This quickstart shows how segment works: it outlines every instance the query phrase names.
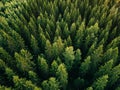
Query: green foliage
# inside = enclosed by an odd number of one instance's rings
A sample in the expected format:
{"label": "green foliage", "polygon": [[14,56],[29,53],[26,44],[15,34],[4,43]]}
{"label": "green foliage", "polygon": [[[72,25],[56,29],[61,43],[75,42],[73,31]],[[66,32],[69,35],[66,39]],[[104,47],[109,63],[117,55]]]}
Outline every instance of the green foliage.
{"label": "green foliage", "polygon": [[115,90],[119,90],[120,76],[120,0],[66,0],[0,0],[0,90],[54,90]]}
{"label": "green foliage", "polygon": [[68,74],[66,70],[66,68],[64,64],[60,64],[58,67],[57,72],[56,70],[56,75],[58,80],[60,84],[60,87],[64,89],[65,90],[66,90],[66,87],[68,83]]}
{"label": "green foliage", "polygon": [[80,88],[81,90],[84,86],[85,82],[85,80],[79,77],[78,78],[74,80],[74,86],[76,89]]}
{"label": "green foliage", "polygon": [[120,70],[119,72],[120,66],[120,64],[118,65],[113,68],[112,69],[109,74],[109,78],[110,76],[109,81],[109,85],[111,86],[117,81],[120,76],[119,77],[120,73]]}
{"label": "green foliage", "polygon": [[38,60],[37,65],[38,63],[38,68],[40,72],[39,72],[42,77],[47,77],[48,76],[48,72],[49,70],[48,65],[46,61],[43,57],[38,56]]}
{"label": "green foliage", "polygon": [[51,75],[55,76],[56,74],[56,72],[58,68],[58,63],[54,60],[51,65],[51,70],[50,68]]}
{"label": "green foliage", "polygon": [[65,52],[63,54],[65,62],[66,67],[69,71],[71,69],[75,58],[73,48],[71,45],[70,47],[66,47]]}
{"label": "green foliage", "polygon": [[0,86],[0,90],[12,90],[12,89],[4,86]]}
{"label": "green foliage", "polygon": [[2,75],[5,71],[5,62],[4,64],[3,60],[0,59],[0,72]]}
{"label": "green foliage", "polygon": [[0,57],[8,66],[13,67],[14,67],[14,63],[15,64],[13,59],[12,58],[9,54],[4,48],[0,47]]}
{"label": "green foliage", "polygon": [[42,83],[43,90],[61,90],[59,88],[59,84],[55,78],[54,77],[50,77],[52,78],[49,78],[49,80],[44,80]]}
{"label": "green foliage", "polygon": [[37,55],[39,52],[38,42],[37,41],[33,35],[31,35],[31,46],[33,54]]}
{"label": "green foliage", "polygon": [[80,73],[83,75],[85,75],[88,71],[90,68],[91,61],[91,57],[89,56],[84,60],[85,61],[81,63],[80,69]]}
{"label": "green foliage", "polygon": [[89,87],[85,90],[93,90],[93,88],[91,87]]}
{"label": "green foliage", "polygon": [[100,66],[100,67],[97,73],[96,72],[96,76],[102,76],[107,74],[110,73],[111,70],[113,66],[113,60],[114,59],[110,60],[109,61],[104,64],[106,65]]}
{"label": "green foliage", "polygon": [[30,81],[28,81],[22,78],[22,79],[17,76],[15,76],[14,75],[13,80],[15,84],[15,89],[18,90],[24,90],[22,89],[29,90],[42,90],[39,88]]}
{"label": "green foliage", "polygon": [[28,72],[29,76],[29,79],[34,83],[38,83],[39,80],[37,74],[35,72],[31,71]]}
{"label": "green foliage", "polygon": [[17,68],[19,71],[24,73],[29,71],[32,70],[33,70],[34,63],[32,62],[34,61],[31,61],[33,57],[32,56],[27,50],[22,49],[20,52],[21,53],[15,53],[15,58],[17,63],[16,67],[17,65]]}
{"label": "green foliage", "polygon": [[100,77],[94,82],[93,87],[95,90],[104,90],[105,86],[106,87],[108,80],[108,75],[103,75],[105,76]]}

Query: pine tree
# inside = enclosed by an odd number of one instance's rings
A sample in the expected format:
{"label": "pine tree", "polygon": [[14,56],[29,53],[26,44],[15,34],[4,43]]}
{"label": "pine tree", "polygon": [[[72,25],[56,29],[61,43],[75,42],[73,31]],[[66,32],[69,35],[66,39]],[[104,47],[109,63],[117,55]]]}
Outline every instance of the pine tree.
{"label": "pine tree", "polygon": [[84,76],[88,71],[90,69],[91,61],[91,57],[89,56],[84,60],[85,61],[81,63],[80,70],[79,72]]}
{"label": "pine tree", "polygon": [[47,59],[51,60],[53,58],[52,54],[53,55],[52,45],[51,44],[49,40],[47,40],[46,43],[45,49],[45,53],[47,57]]}
{"label": "pine tree", "polygon": [[47,80],[44,80],[42,83],[42,89],[45,90],[49,90],[49,85]]}
{"label": "pine tree", "polygon": [[68,36],[67,41],[67,46],[72,46],[72,41],[70,36]]}
{"label": "pine tree", "polygon": [[78,74],[79,69],[79,65],[80,67],[82,60],[81,62],[82,58],[80,49],[77,49],[75,52],[75,60],[74,60],[72,68],[70,72],[70,76],[76,78],[74,77],[78,76],[79,72]]}
{"label": "pine tree", "polygon": [[39,88],[30,81],[27,80],[23,78],[19,78],[18,76],[13,76],[13,80],[15,85],[14,86],[16,90],[24,90],[22,89],[29,90],[41,90],[41,88]]}
{"label": "pine tree", "polygon": [[85,45],[86,49],[90,46],[91,46],[92,43],[97,40],[97,37],[96,36],[99,30],[99,27],[97,22],[92,26],[90,26],[90,27],[86,29],[86,35],[87,35],[85,39],[86,41],[85,40]]}
{"label": "pine tree", "polygon": [[13,76],[15,75],[14,71],[10,68],[6,67],[5,69],[5,73],[8,85],[10,86],[13,85]]}
{"label": "pine tree", "polygon": [[31,35],[31,47],[34,54],[37,55],[39,52],[38,42],[37,41],[33,35]]}
{"label": "pine tree", "polygon": [[104,76],[98,78],[93,84],[93,89],[98,90],[104,90],[105,86],[106,87],[108,80],[108,75],[104,75]]}
{"label": "pine tree", "polygon": [[56,72],[58,68],[58,62],[57,64],[56,60],[54,60],[51,65],[51,70],[50,68],[51,75],[56,76]]}
{"label": "pine tree", "polygon": [[29,71],[28,74],[30,76],[28,76],[30,80],[34,83],[38,83],[38,79],[39,81],[37,74],[33,71]]}
{"label": "pine tree", "polygon": [[96,76],[102,76],[110,73],[111,70],[113,66],[113,59],[110,60],[104,64],[104,65],[99,67],[99,69],[96,74]]}
{"label": "pine tree", "polygon": [[75,36],[76,27],[76,23],[72,23],[71,27],[70,28],[70,33],[72,38],[76,37]]}
{"label": "pine tree", "polygon": [[65,62],[65,63],[67,70],[70,70],[71,69],[75,59],[73,48],[71,45],[70,47],[66,47],[65,52],[63,54]]}
{"label": "pine tree", "polygon": [[54,57],[59,57],[62,52],[63,52],[64,48],[64,43],[63,45],[61,37],[57,37],[59,38],[55,41],[57,42],[54,42],[52,46],[53,54]]}
{"label": "pine tree", "polygon": [[92,69],[91,73],[94,73],[97,69],[99,66],[99,64],[104,63],[102,62],[103,50],[103,45],[101,45],[96,49],[95,49],[91,56],[91,71]]}
{"label": "pine tree", "polygon": [[29,21],[28,25],[30,29],[30,32],[34,35],[32,36],[37,36],[37,32],[36,31],[37,27],[34,19],[34,15],[33,17],[30,17],[30,23]]}
{"label": "pine tree", "polygon": [[2,47],[6,48],[7,51],[9,51],[9,53],[13,54],[13,51],[14,53],[17,49],[16,50],[16,45],[14,39],[8,34],[4,31],[0,31],[1,34],[3,39],[2,41],[4,41],[0,44],[2,44]]}
{"label": "pine tree", "polygon": [[14,60],[13,60],[11,55],[9,55],[9,54],[4,48],[0,47],[0,57],[6,64],[7,65],[11,67],[11,68],[15,68],[15,64],[14,66],[15,62]]}
{"label": "pine tree", "polygon": [[42,33],[40,33],[40,37],[41,41],[40,40],[41,45],[40,43],[41,46],[40,47],[43,51],[44,49],[44,47],[46,44],[47,39],[46,38],[44,34]]}
{"label": "pine tree", "polygon": [[6,69],[5,65],[5,62],[2,62],[4,61],[0,59],[0,75],[5,73],[5,67]]}
{"label": "pine tree", "polygon": [[58,67],[56,74],[57,78],[58,82],[59,80],[60,86],[63,90],[66,90],[68,82],[68,73],[67,72],[64,64],[60,64]]}
{"label": "pine tree", "polygon": [[30,53],[26,50],[23,49],[19,52],[21,53],[17,53],[16,51],[15,56],[15,57],[17,64],[18,65],[16,65],[18,70],[22,73],[23,72],[24,73],[30,71],[28,70],[33,70],[34,63],[32,62],[34,61],[31,61],[33,57],[32,57],[31,53]]}
{"label": "pine tree", "polygon": [[118,65],[113,68],[112,69],[109,73],[109,78],[110,76],[108,84],[110,88],[111,87],[112,87],[113,84],[118,80],[120,76],[119,77],[120,74],[120,70],[119,72],[120,66],[120,64]]}
{"label": "pine tree", "polygon": [[25,48],[25,44],[23,39],[16,31],[12,30],[11,33],[14,40],[15,42],[16,40],[15,44],[16,48],[15,46],[16,51],[20,51],[21,49]]}
{"label": "pine tree", "polygon": [[75,40],[75,45],[76,47],[80,47],[82,44],[83,40],[84,36],[83,38],[84,34],[85,26],[85,22],[83,21],[79,27],[79,28],[76,33]]}
{"label": "pine tree", "polygon": [[0,85],[0,89],[3,90],[11,90],[13,89],[3,86]]}
{"label": "pine tree", "polygon": [[45,61],[47,60],[42,57],[38,56],[38,60],[37,64],[38,62],[38,67],[40,75],[41,76],[44,78],[48,77],[49,72],[49,68],[47,62]]}
{"label": "pine tree", "polygon": [[49,80],[46,80],[42,82],[42,84],[43,90],[61,90],[59,88],[59,84],[55,78],[54,77],[50,77]]}
{"label": "pine tree", "polygon": [[77,63],[76,64],[80,62],[82,58],[81,55],[82,54],[80,49],[77,49],[75,53],[75,59]]}
{"label": "pine tree", "polygon": [[114,65],[115,64],[117,63],[118,55],[118,47],[114,48],[111,48],[109,49],[105,52],[103,57],[104,61],[103,62],[107,61],[111,59],[115,60],[114,61]]}
{"label": "pine tree", "polygon": [[119,45],[120,39],[120,37],[117,37],[115,38],[108,44],[107,49],[111,48],[115,48]]}

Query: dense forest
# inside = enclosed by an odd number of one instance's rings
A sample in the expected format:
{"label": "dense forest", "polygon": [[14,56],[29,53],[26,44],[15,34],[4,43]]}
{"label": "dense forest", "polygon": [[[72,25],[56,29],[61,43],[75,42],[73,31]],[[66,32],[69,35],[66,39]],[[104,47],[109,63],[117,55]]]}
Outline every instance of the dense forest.
{"label": "dense forest", "polygon": [[0,90],[120,90],[120,0],[0,0]]}

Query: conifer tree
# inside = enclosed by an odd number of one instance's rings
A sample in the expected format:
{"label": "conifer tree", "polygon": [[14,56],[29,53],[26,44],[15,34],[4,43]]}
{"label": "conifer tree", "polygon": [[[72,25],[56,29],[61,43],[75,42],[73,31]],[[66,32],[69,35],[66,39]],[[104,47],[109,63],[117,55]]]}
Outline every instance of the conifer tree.
{"label": "conifer tree", "polygon": [[51,65],[51,70],[50,68],[51,75],[56,76],[56,72],[58,68],[58,62],[57,64],[56,60],[54,60]]}
{"label": "conifer tree", "polygon": [[65,63],[67,70],[70,70],[71,69],[75,59],[73,48],[71,45],[70,47],[68,47],[66,48],[64,53],[63,54],[65,62]]}
{"label": "conifer tree", "polygon": [[99,69],[96,74],[97,76],[101,76],[104,75],[109,74],[113,66],[113,59],[110,60],[104,64],[104,65],[99,67]]}
{"label": "conifer tree", "polygon": [[41,90],[41,88],[39,88],[30,81],[23,79],[25,78],[20,78],[17,76],[13,76],[13,80],[15,84],[15,86],[14,86],[16,90],[24,90],[22,89],[31,90]]}
{"label": "conifer tree", "polygon": [[45,49],[45,53],[48,59],[52,59],[53,55],[52,57],[53,53],[52,46],[49,40],[47,40],[46,43]]}
{"label": "conifer tree", "polygon": [[91,69],[92,71],[90,72],[94,73],[97,69],[99,67],[99,63],[100,65],[102,63],[103,49],[103,45],[101,45],[96,49],[95,49],[91,56]]}
{"label": "conifer tree", "polygon": [[28,75],[29,78],[32,82],[37,84],[39,79],[38,78],[37,74],[33,71],[30,71],[28,72],[29,76]]}
{"label": "conifer tree", "polygon": [[0,86],[0,89],[3,90],[12,90],[12,89],[4,86]]}
{"label": "conifer tree", "polygon": [[5,69],[5,73],[7,80],[8,85],[13,85],[13,76],[15,75],[14,71],[10,68],[6,67]]}
{"label": "conifer tree", "polygon": [[50,78],[48,79],[50,80],[46,80],[42,82],[42,84],[43,90],[61,90],[59,88],[59,84],[55,78],[54,77],[52,77]]}
{"label": "conifer tree", "polygon": [[82,44],[83,40],[84,36],[83,38],[84,34],[85,26],[85,21],[83,21],[79,27],[79,29],[77,31],[75,38],[75,43],[76,41],[75,45],[76,47],[80,47]]}
{"label": "conifer tree", "polygon": [[3,74],[4,74],[6,66],[5,68],[5,62],[2,62],[4,61],[0,59],[0,73]]}
{"label": "conifer tree", "polygon": [[120,72],[119,69],[120,68],[120,64],[118,65],[113,68],[112,69],[109,73],[109,78],[110,76],[109,81],[108,83],[110,87],[119,79]]}
{"label": "conifer tree", "polygon": [[108,75],[104,75],[104,76],[98,78],[93,84],[93,89],[98,90],[104,90],[105,86],[106,87],[108,80]]}
{"label": "conifer tree", "polygon": [[56,70],[56,75],[58,80],[60,84],[60,87],[64,90],[66,90],[68,82],[68,74],[66,70],[66,68],[64,64],[60,64],[58,67],[57,72]]}
{"label": "conifer tree", "polygon": [[90,68],[91,62],[91,57],[89,55],[84,61],[83,63],[82,61],[80,68],[80,72],[83,76],[87,73]]}
{"label": "conifer tree", "polygon": [[52,48],[53,52],[53,56],[56,57],[61,56],[59,55],[63,52],[64,48],[64,43],[63,45],[61,37],[57,37],[59,38],[56,40],[57,41],[53,43]]}
{"label": "conifer tree", "polygon": [[67,46],[71,46],[72,45],[72,41],[70,36],[68,36],[67,41]]}
{"label": "conifer tree", "polygon": [[114,65],[115,64],[117,63],[118,53],[118,47],[114,48],[111,48],[106,51],[103,57],[104,61],[102,62],[110,60],[111,59],[115,60],[114,61]]}
{"label": "conifer tree", "polygon": [[9,54],[4,48],[0,47],[0,57],[6,64],[7,65],[14,68],[15,61],[13,60],[11,55],[9,55]]}
{"label": "conifer tree", "polygon": [[31,47],[34,54],[37,55],[39,52],[38,42],[37,41],[33,35],[31,35]]}
{"label": "conifer tree", "polygon": [[42,77],[46,78],[47,77],[49,73],[47,72],[49,72],[49,68],[47,63],[45,59],[42,57],[38,56],[38,63],[37,61],[38,65],[38,68],[40,72],[39,72]]}
{"label": "conifer tree", "polygon": [[18,52],[17,54],[17,51],[15,54],[15,58],[17,63],[16,67],[17,65],[17,68],[19,71],[24,73],[30,71],[28,70],[32,70],[34,65],[33,61],[31,61],[33,57],[32,57],[31,53],[30,53],[26,50],[22,49],[19,54]]}

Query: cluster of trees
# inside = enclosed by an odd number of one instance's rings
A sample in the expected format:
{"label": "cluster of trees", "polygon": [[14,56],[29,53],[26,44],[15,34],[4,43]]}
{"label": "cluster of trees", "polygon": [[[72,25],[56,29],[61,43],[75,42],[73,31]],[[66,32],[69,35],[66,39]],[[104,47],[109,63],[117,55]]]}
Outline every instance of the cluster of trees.
{"label": "cluster of trees", "polygon": [[58,0],[1,0],[0,3],[0,90],[120,90],[120,0]]}

